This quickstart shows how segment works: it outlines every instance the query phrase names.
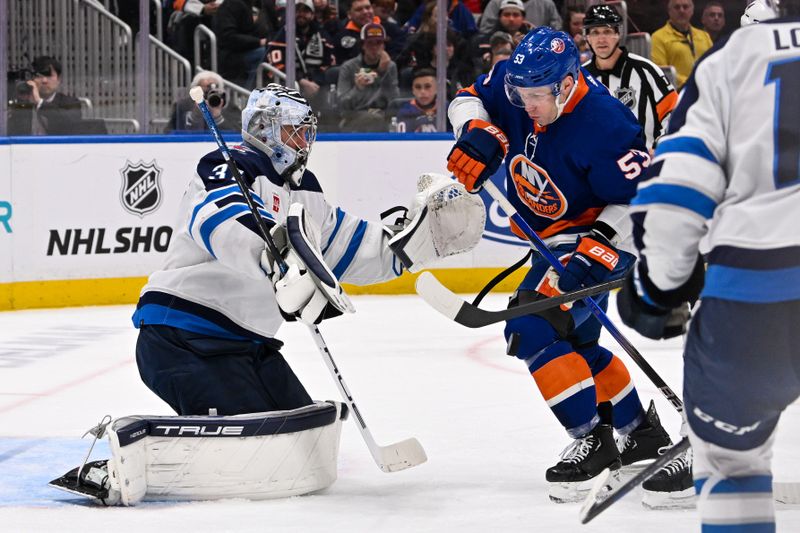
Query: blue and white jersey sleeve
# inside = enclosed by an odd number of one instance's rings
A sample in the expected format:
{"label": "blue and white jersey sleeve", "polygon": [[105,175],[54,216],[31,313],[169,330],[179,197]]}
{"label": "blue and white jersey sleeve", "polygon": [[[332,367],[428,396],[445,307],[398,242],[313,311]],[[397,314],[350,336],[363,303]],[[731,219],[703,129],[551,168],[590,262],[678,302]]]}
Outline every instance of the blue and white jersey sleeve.
{"label": "blue and white jersey sleeve", "polygon": [[[227,267],[254,279],[264,279],[266,275],[259,265],[259,259],[265,247],[265,243],[258,233],[249,208],[237,184],[231,179],[223,179],[213,188],[206,188],[209,181],[208,176],[198,176],[187,193],[192,196],[192,207],[187,225],[188,232],[196,244],[211,256]],[[252,193],[252,198],[258,207],[259,213],[269,228],[275,223],[273,217],[265,208],[262,198],[257,193]]]}
{"label": "blue and white jersey sleeve", "polygon": [[308,184],[317,180],[307,173],[303,182],[303,190],[292,191],[292,201],[302,203],[320,227],[321,233],[320,249],[326,262],[340,282],[362,285],[372,284],[395,278],[402,273],[402,266],[388,247],[389,234],[385,231],[382,224],[365,220],[347,213],[339,207],[331,206],[325,199],[321,192],[317,192]]}
{"label": "blue and white jersey sleeve", "polygon": [[720,164],[726,157],[725,132],[728,126],[724,123],[730,95],[723,80],[727,77],[722,57],[712,51],[697,66],[693,76],[687,83],[672,117],[668,135],[662,137],[644,180],[639,184],[637,193],[632,202],[631,213],[634,223],[634,240],[642,259],[647,265],[649,278],[658,288],[665,291],[676,289],[688,279],[696,263],[700,242],[705,234],[716,207],[724,198],[726,186],[726,175]]}

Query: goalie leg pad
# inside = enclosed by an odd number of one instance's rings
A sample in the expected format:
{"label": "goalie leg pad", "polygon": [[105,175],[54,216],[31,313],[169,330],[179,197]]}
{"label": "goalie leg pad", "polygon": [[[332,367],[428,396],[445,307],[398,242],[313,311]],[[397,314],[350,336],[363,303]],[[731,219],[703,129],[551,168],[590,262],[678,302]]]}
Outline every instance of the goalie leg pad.
{"label": "goalie leg pad", "polygon": [[402,230],[389,241],[390,248],[410,272],[418,272],[443,258],[472,250],[480,240],[485,226],[486,214],[484,204],[477,195],[467,193],[462,185],[443,175],[430,173],[421,175],[418,181],[418,192],[408,212],[409,221]]}
{"label": "goalie leg pad", "polygon": [[341,421],[347,417],[347,407],[337,402],[316,402],[312,405],[292,410],[229,416],[152,417],[132,416],[113,420],[108,433],[112,457],[108,462],[108,479],[105,487],[110,494],[119,494],[118,504],[129,506],[142,501],[180,500],[185,501],[242,498],[256,500],[302,495],[327,488],[336,480]]}

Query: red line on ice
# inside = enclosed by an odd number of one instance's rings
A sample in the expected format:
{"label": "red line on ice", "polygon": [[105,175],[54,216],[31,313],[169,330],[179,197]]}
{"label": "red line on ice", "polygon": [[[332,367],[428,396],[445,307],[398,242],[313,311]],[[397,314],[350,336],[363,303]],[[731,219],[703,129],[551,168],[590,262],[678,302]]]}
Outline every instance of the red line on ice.
{"label": "red line on ice", "polygon": [[122,361],[80,377],[68,382],[51,388],[40,393],[32,393],[33,395],[5,406],[0,407],[0,413],[6,412],[12,410],[36,400],[63,392],[78,385],[84,384],[88,381],[133,363],[134,359],[130,359]]}
{"label": "red line on ice", "polygon": [[474,343],[467,347],[466,353],[467,357],[482,365],[504,372],[519,374],[521,370],[517,371],[495,363],[491,360],[505,356],[503,351],[492,352],[487,355],[483,353],[485,345],[497,342],[498,338],[493,336]]}

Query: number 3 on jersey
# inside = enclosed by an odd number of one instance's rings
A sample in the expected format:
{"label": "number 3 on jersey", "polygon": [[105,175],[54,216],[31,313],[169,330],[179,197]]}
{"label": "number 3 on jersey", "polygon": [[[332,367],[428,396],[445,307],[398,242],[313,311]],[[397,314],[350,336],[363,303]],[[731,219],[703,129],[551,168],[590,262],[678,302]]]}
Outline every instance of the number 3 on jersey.
{"label": "number 3 on jersey", "polygon": [[207,177],[210,180],[223,181],[227,179],[226,175],[228,168],[228,164],[221,164],[213,167],[211,175]]}
{"label": "number 3 on jersey", "polygon": [[650,163],[650,156],[645,152],[638,150],[630,150],[629,152],[617,160],[617,165],[624,174],[624,178],[631,180],[635,179],[641,175],[644,168],[648,167]]}

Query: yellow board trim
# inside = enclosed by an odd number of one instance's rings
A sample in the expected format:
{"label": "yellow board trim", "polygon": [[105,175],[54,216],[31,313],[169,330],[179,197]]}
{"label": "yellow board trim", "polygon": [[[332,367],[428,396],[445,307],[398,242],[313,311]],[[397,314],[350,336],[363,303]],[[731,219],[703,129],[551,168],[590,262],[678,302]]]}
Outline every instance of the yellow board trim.
{"label": "yellow board trim", "polygon": [[[133,304],[137,302],[141,289],[147,282],[147,277],[134,277],[132,278],[116,278],[36,281],[30,282],[0,283],[0,310],[13,310],[103,305]],[[477,293],[503,268],[472,268],[470,269],[435,269],[431,271],[442,283],[455,292],[466,293]],[[343,285],[348,294],[355,295],[373,294],[378,295],[401,294],[415,294],[414,285],[417,274],[404,273],[401,277],[391,281],[367,286]],[[494,290],[498,292],[509,292],[514,291],[528,271],[527,267],[516,271],[500,283]]]}

